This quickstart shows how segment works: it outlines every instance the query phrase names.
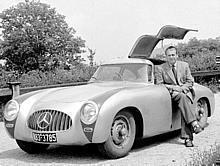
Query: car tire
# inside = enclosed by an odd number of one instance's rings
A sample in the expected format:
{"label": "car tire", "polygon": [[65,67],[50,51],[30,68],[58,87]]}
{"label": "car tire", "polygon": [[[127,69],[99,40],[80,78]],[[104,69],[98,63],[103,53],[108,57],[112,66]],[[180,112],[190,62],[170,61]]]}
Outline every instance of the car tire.
{"label": "car tire", "polygon": [[203,129],[208,126],[207,119],[208,121],[208,107],[207,103],[205,99],[201,99],[197,101],[196,112],[196,116],[199,124]]}
{"label": "car tire", "polygon": [[24,151],[30,154],[34,154],[44,152],[49,146],[49,144],[39,144],[31,142],[22,141],[20,140],[16,140],[17,143],[20,148]]}
{"label": "car tire", "polygon": [[114,119],[111,127],[110,134],[106,142],[103,143],[98,145],[98,148],[99,150],[105,157],[113,159],[122,157],[128,154],[132,147],[135,139],[136,131],[136,126],[134,118],[132,114],[123,110],[116,115]]}

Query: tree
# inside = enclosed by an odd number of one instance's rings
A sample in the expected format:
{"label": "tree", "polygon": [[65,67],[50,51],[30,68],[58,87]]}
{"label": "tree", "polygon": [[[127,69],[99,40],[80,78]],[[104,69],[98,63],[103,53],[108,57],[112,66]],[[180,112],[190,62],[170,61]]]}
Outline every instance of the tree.
{"label": "tree", "polygon": [[88,57],[90,63],[89,63],[92,68],[94,65],[94,56],[96,52],[96,50],[91,50],[93,49],[88,48],[89,54],[87,57]]}
{"label": "tree", "polygon": [[17,70],[21,72],[27,72],[36,69],[45,70],[55,66],[55,67],[64,65],[68,61],[72,60],[77,56],[77,60],[81,56],[77,55],[83,52],[84,53],[85,41],[80,38],[75,36],[75,30],[69,26],[65,21],[65,17],[57,13],[55,9],[44,3],[37,2],[33,1],[28,1],[22,2],[15,6],[3,11],[0,15],[1,23],[0,27],[2,30],[3,41],[1,41],[0,49],[2,50],[2,54],[0,55],[0,59],[7,59],[7,64],[8,70]]}

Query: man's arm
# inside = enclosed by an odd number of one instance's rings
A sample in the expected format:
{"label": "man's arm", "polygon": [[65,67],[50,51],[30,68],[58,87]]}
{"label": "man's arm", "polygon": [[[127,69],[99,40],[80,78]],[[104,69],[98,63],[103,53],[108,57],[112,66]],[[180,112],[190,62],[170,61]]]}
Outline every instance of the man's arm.
{"label": "man's arm", "polygon": [[155,66],[155,76],[156,84],[164,84],[163,74],[163,70],[161,66]]}
{"label": "man's arm", "polygon": [[192,77],[190,69],[188,63],[186,63],[185,72],[186,80],[185,81],[181,87],[182,88],[184,93],[190,92],[188,91],[191,89],[192,89],[194,82],[194,78]]}

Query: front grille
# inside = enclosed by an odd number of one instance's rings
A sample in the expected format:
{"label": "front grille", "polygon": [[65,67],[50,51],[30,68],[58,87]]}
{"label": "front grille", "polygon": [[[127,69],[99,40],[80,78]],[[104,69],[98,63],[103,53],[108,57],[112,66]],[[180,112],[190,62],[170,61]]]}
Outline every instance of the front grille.
{"label": "front grille", "polygon": [[[28,122],[28,127],[31,129],[39,131],[58,131],[65,130],[69,129],[72,125],[72,121],[70,117],[66,114],[62,112],[55,110],[42,110],[35,112],[29,117]],[[47,119],[45,116],[45,114],[50,114],[50,115],[52,118]],[[46,119],[46,122],[44,122],[44,119]],[[39,121],[42,120],[42,121],[40,124]],[[51,123],[46,123],[48,121]]]}

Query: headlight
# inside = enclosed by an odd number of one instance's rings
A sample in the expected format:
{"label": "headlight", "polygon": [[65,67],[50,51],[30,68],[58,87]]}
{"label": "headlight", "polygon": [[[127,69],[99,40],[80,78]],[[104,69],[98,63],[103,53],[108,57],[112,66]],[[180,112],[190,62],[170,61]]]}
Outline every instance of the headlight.
{"label": "headlight", "polygon": [[98,108],[97,104],[91,101],[89,101],[83,105],[81,109],[80,116],[82,122],[86,124],[91,124],[95,122],[97,118],[98,112]]}
{"label": "headlight", "polygon": [[4,117],[7,121],[10,121],[14,120],[17,116],[19,109],[19,103],[18,105],[17,101],[14,100],[10,100],[6,105],[3,113]]}

